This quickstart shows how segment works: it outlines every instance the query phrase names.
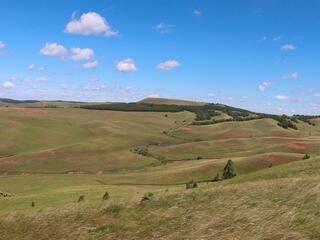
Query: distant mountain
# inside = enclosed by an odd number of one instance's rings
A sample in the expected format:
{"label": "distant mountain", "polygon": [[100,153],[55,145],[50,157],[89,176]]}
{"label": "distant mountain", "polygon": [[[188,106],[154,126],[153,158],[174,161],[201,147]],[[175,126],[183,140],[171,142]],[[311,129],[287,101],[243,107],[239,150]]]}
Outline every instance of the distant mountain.
{"label": "distant mountain", "polygon": [[0,103],[16,104],[29,103],[36,103],[40,101],[34,100],[17,100],[6,98],[0,98]]}
{"label": "distant mountain", "polygon": [[175,99],[157,98],[146,98],[137,102],[139,103],[143,103],[158,104],[173,105],[177,105],[181,106],[185,105],[194,106],[201,106],[205,104],[204,102],[199,102],[187,100]]}

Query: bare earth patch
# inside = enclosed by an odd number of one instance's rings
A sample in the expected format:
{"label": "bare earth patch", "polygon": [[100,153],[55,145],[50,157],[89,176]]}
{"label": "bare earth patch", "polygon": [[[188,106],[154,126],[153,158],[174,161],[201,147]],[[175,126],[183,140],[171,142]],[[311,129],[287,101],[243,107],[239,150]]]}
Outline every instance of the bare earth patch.
{"label": "bare earth patch", "polygon": [[30,115],[36,116],[40,116],[47,115],[48,113],[48,111],[42,110],[33,110],[35,109],[29,110],[30,109],[26,110],[26,113]]}
{"label": "bare earth patch", "polygon": [[188,127],[182,127],[177,130],[183,132],[188,132],[192,131],[192,128]]}
{"label": "bare earth patch", "polygon": [[286,146],[291,149],[299,151],[303,151],[307,149],[307,146],[305,144],[299,143],[289,143],[291,144],[287,144]]}
{"label": "bare earth patch", "polygon": [[298,160],[301,158],[293,156],[279,155],[273,154],[269,154],[264,156],[263,155],[263,160],[274,163],[282,163]]}

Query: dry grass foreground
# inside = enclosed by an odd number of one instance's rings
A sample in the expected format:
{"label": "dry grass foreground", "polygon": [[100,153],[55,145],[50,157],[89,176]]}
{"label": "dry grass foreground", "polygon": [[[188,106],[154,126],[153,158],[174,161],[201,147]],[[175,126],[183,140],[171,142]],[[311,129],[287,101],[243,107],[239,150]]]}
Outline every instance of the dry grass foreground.
{"label": "dry grass foreground", "polygon": [[123,239],[214,239],[219,240],[230,239],[249,240],[262,239],[266,240],[295,239],[320,239],[320,159],[312,159],[283,165],[269,169],[263,170],[227,181],[215,183],[202,183],[198,189],[190,190],[183,190],[177,193],[173,193],[164,189],[156,194],[151,200],[141,203],[138,199],[125,203],[116,203],[111,200],[107,203],[93,204],[89,201],[63,207],[43,210],[36,210],[23,215],[10,213],[1,215],[0,239]]}

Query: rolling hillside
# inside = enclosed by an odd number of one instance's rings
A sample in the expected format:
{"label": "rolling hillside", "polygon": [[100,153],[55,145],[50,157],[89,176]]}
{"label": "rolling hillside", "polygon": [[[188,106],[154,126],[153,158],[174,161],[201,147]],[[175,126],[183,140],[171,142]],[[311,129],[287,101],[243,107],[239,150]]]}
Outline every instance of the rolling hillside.
{"label": "rolling hillside", "polygon": [[[5,137],[0,138],[0,192],[7,193],[11,197],[0,197],[0,239],[39,239],[62,239],[63,234],[73,232],[68,239],[186,239],[200,236],[204,239],[252,239],[257,235],[262,239],[317,239],[320,235],[316,223],[319,219],[316,210],[320,203],[318,196],[320,133],[319,118],[306,116],[277,116],[256,113],[223,105],[182,105],[173,105],[160,100],[160,104],[147,102],[127,104],[121,103],[72,105],[67,102],[62,106],[50,107],[37,102],[26,105],[14,102],[0,107],[0,135]],[[212,182],[218,173],[220,177],[229,158],[233,161],[237,175],[234,179]],[[198,182],[199,188],[186,190],[185,184],[192,180]],[[199,116],[209,116],[209,123],[197,124]],[[106,190],[110,195],[110,199],[104,202],[100,199]],[[283,122],[293,122],[296,128],[284,127]],[[141,199],[149,192],[153,192],[146,202],[141,203]],[[212,111],[223,113],[221,121],[211,121],[220,115]],[[84,202],[77,203],[79,196],[84,196]],[[303,160],[307,153],[311,159]],[[251,227],[262,229],[259,233]]]}

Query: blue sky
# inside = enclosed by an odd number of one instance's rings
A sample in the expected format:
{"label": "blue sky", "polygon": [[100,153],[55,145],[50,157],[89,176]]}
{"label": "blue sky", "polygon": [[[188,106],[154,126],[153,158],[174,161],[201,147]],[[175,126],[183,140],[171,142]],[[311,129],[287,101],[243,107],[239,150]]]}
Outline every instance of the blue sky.
{"label": "blue sky", "polygon": [[33,0],[27,1],[1,0],[0,20],[0,96],[18,99],[101,101],[135,101],[149,96],[156,97],[178,98],[221,103],[262,112],[293,114],[320,114],[320,84],[318,83],[320,74],[318,55],[320,51],[320,33],[317,29],[320,25],[320,2],[316,0],[218,0],[139,0],[135,1],[113,0],[88,0],[66,1]]}

